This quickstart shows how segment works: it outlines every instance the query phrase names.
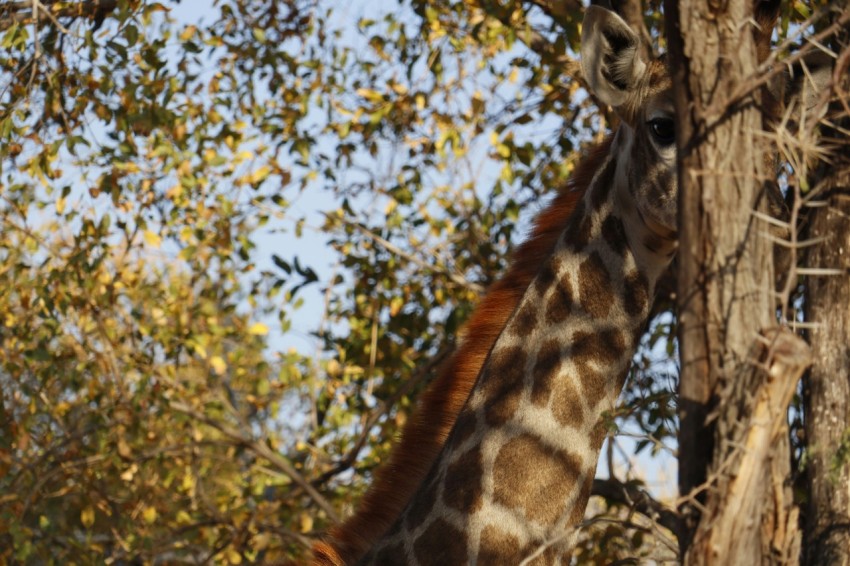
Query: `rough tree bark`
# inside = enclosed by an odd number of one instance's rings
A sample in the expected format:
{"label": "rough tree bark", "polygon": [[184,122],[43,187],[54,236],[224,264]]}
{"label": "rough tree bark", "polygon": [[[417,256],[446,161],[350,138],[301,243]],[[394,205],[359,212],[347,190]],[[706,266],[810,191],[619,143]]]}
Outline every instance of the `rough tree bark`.
{"label": "rough tree bark", "polygon": [[753,212],[766,212],[766,187],[774,172],[767,169],[765,137],[758,135],[762,127],[760,91],[745,87],[757,69],[757,56],[752,34],[752,2],[745,0],[723,2],[665,1],[669,55],[672,65],[678,133],[680,196],[679,213],[680,241],[678,283],[679,333],[681,363],[679,460],[681,493],[690,498],[681,506],[685,522],[680,539],[685,564],[782,564],[799,550],[797,519],[786,484],[789,469],[786,412],[796,381],[809,360],[805,344],[788,332],[775,329],[772,246],[762,235],[766,228]]}
{"label": "rough tree bark", "polygon": [[[809,277],[807,283],[806,308],[808,320],[816,324],[809,334],[814,357],[817,361],[805,382],[804,393],[805,434],[807,446],[806,461],[807,503],[805,513],[805,545],[804,560],[807,565],[850,566],[850,281],[850,154],[847,135],[838,130],[824,132],[837,145],[828,162],[815,173],[814,197],[824,205],[812,209],[809,238],[824,240],[812,250],[807,262],[809,267],[831,269],[843,274]],[[838,89],[846,98],[849,92],[846,75],[843,88]],[[850,59],[850,50],[845,46],[843,60]],[[844,133],[850,122],[850,116],[843,119]],[[843,109],[843,104],[836,104],[839,115]]]}
{"label": "rough tree bark", "polygon": [[[810,334],[813,354],[817,362],[810,372],[805,391],[805,428],[808,447],[806,460],[809,501],[806,512],[806,563],[810,565],[833,565],[850,566],[850,285],[846,276],[809,277],[807,293],[808,318],[817,324]],[[829,189],[825,199],[830,205],[814,211],[810,233],[812,238],[826,238],[810,256],[809,265],[816,267],[839,268],[850,274],[850,175],[849,164],[845,163],[842,178],[828,178]]]}

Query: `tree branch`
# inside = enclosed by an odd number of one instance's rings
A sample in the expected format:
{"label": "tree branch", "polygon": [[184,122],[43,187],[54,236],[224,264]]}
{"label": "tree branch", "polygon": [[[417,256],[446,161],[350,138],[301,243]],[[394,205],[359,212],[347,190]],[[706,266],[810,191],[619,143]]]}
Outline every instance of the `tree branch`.
{"label": "tree branch", "polygon": [[115,10],[118,5],[118,0],[84,0],[73,5],[66,5],[55,10],[52,5],[46,5],[39,0],[22,0],[15,2],[11,2],[0,8],[0,30],[5,30],[13,24],[29,24],[36,23],[40,25],[46,22],[55,22],[58,18],[89,19],[93,20]]}
{"label": "tree branch", "polygon": [[626,484],[616,479],[594,479],[591,493],[635,510],[667,529],[678,536],[680,528],[680,517],[678,513],[655,499],[646,491],[634,484]]}

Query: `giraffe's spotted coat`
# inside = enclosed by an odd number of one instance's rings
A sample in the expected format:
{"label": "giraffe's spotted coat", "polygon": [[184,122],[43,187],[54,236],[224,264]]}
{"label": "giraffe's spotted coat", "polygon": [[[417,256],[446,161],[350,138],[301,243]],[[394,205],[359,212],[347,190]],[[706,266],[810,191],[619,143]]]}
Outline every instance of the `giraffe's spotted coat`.
{"label": "giraffe's spotted coat", "polygon": [[516,411],[520,401],[522,390],[520,386],[524,375],[527,353],[519,345],[496,351],[491,355],[489,377],[482,385],[483,396],[488,399],[484,413],[487,424],[491,426],[499,426],[505,424]]}
{"label": "giraffe's spotted coat", "polygon": [[476,447],[467,451],[457,459],[448,467],[444,486],[443,497],[445,504],[464,514],[472,514],[480,510],[482,506],[482,487],[480,481],[473,481],[477,478],[480,478],[483,472],[482,465],[482,455],[480,447]]}
{"label": "giraffe's spotted coat", "polygon": [[533,370],[533,382],[531,392],[531,399],[533,403],[539,406],[544,406],[548,404],[554,384],[559,375],[559,371],[562,361],[561,345],[559,341],[553,339],[545,342],[540,349],[537,354]]}
{"label": "giraffe's spotted coat", "polygon": [[613,297],[611,277],[600,254],[595,251],[579,265],[579,278],[581,305],[588,314],[595,319],[600,319],[606,317],[612,305],[611,297]]}
{"label": "giraffe's spotted coat", "polygon": [[572,285],[568,276],[562,276],[557,282],[549,296],[545,310],[546,322],[551,325],[560,324],[572,313],[574,300]]}
{"label": "giraffe's spotted coat", "polygon": [[647,136],[647,115],[656,116],[670,107],[669,82],[662,62],[649,61],[643,78],[618,110],[623,120],[606,158],[600,161],[587,191],[570,218],[549,257],[539,269],[492,348],[475,385],[431,473],[391,531],[359,564],[385,564],[387,555],[412,566],[475,563],[485,565],[516,564],[543,547],[533,565],[569,564],[564,556],[572,537],[563,535],[580,522],[590,493],[599,450],[608,429],[602,414],[613,408],[627,373],[632,354],[648,316],[655,285],[675,249],[675,173],[668,154]]}
{"label": "giraffe's spotted coat", "polygon": [[487,525],[483,530],[481,534],[481,546],[483,550],[479,557],[479,561],[483,564],[498,566],[514,566],[520,563],[525,557],[519,539],[510,533],[493,525]]}
{"label": "giraffe's spotted coat", "polygon": [[454,565],[461,566],[468,563],[466,549],[467,545],[465,533],[444,519],[438,518],[420,535],[414,543],[414,554],[419,565]]}
{"label": "giraffe's spotted coat", "polygon": [[[552,400],[552,409],[554,417],[561,425],[575,429],[580,428],[581,424],[585,419],[584,408],[585,400],[576,384],[571,380],[559,380],[554,387],[554,392]],[[595,403],[589,406],[594,407]]]}
{"label": "giraffe's spotted coat", "polygon": [[551,501],[551,494],[559,491],[559,486],[573,484],[579,478],[581,463],[573,454],[546,446],[539,439],[529,435],[522,435],[508,441],[499,452],[494,465],[494,501],[523,514],[528,520],[546,524],[554,522],[562,513],[565,502]]}

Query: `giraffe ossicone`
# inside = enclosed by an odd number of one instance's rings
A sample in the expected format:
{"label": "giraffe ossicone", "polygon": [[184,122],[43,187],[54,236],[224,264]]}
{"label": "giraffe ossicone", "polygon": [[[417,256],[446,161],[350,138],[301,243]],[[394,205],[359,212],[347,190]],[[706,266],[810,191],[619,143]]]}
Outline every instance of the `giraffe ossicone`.
{"label": "giraffe ossicone", "polygon": [[602,416],[615,406],[634,352],[649,315],[656,282],[668,266],[676,248],[675,222],[677,198],[673,112],[669,76],[663,60],[641,60],[638,36],[615,13],[593,5],[587,9],[582,30],[582,69],[591,91],[599,100],[614,107],[622,122],[593,158],[586,191],[567,221],[555,232],[534,276],[525,287],[492,346],[444,444],[422,476],[417,489],[404,497],[403,508],[376,541],[362,541],[362,552],[335,559],[332,546],[320,548],[316,564],[356,563],[361,565],[518,564],[527,558],[530,564],[567,564],[576,528],[583,517],[606,428]]}

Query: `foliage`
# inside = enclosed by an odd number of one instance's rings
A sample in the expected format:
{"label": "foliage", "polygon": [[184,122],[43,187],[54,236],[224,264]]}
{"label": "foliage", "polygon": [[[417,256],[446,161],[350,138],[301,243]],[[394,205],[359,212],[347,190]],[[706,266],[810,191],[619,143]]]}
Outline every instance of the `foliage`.
{"label": "foliage", "polygon": [[[89,2],[25,2],[0,8],[0,312],[0,558],[11,563],[97,563],[123,560],[239,563],[302,555],[311,539],[354,504],[441,356],[447,352],[483,288],[502,272],[507,255],[547,196],[564,184],[587,142],[600,139],[612,118],[585,94],[576,58],[581,6],[540,0],[413,0],[376,6],[313,0],[211,0],[210,4],[117,0],[94,10]],[[646,354],[619,418],[659,447],[676,434],[668,371],[654,371]],[[591,530],[582,552],[602,557],[611,529]],[[669,329],[659,322],[646,347],[673,352]],[[656,38],[663,26],[657,3],[649,2],[645,24]],[[334,251],[333,268],[310,254],[310,240]],[[281,345],[309,332],[316,351],[308,353]],[[293,325],[305,300],[315,316],[307,328]],[[641,547],[644,537],[631,534],[628,548]]]}

